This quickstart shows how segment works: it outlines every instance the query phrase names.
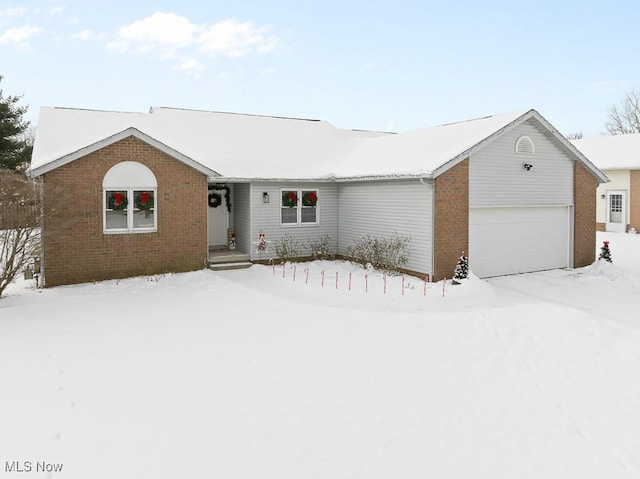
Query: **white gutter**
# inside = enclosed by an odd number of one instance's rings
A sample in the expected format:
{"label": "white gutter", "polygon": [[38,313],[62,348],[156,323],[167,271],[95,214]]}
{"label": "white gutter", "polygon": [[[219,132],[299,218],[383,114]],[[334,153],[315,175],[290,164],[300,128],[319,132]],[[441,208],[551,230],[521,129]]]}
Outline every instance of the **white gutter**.
{"label": "white gutter", "polygon": [[335,177],[337,176],[313,178],[297,178],[243,177],[232,177],[218,176],[209,177],[209,182],[228,183],[274,182],[318,183],[319,182],[333,183],[371,181],[408,180],[418,180],[422,182],[433,179],[433,173],[405,174],[370,175]]}

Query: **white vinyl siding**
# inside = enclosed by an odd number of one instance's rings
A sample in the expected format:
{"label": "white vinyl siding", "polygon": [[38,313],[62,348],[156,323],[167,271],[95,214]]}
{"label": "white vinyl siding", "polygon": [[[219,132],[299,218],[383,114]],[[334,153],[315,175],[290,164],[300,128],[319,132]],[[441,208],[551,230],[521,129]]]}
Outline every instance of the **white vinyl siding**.
{"label": "white vinyl siding", "polygon": [[[469,207],[488,206],[536,205],[562,205],[573,204],[573,163],[560,148],[556,139],[544,133],[541,128],[536,127],[537,120],[531,119],[499,138],[471,156],[469,166]],[[516,141],[523,135],[528,136],[535,145],[535,152],[531,154],[519,154],[515,152]],[[525,162],[533,167],[528,171],[522,167]]]}
{"label": "white vinyl siding", "polygon": [[[630,192],[630,170],[604,170],[604,173],[608,176],[611,181],[608,183],[604,183],[599,185],[596,192],[596,221],[599,223],[606,223],[606,217],[607,205],[606,192],[615,190]],[[628,204],[627,204],[626,211],[627,212],[626,223],[630,224],[630,218]],[[629,194],[627,194],[627,202],[629,201]]]}
{"label": "white vinyl siding", "polygon": [[416,180],[410,181],[388,181],[341,183],[339,189],[340,220],[339,229],[340,246],[339,253],[346,254],[347,248],[357,240],[368,235],[379,238],[390,237],[395,233],[411,237],[409,259],[404,268],[421,272],[432,273],[432,213],[433,195],[431,187]]}
{"label": "white vinyl siding", "polygon": [[[252,210],[252,226],[251,241],[255,243],[261,230],[265,235],[270,244],[267,253],[262,253],[262,259],[269,258],[275,258],[275,243],[287,233],[297,240],[302,250],[302,255],[310,255],[309,241],[316,241],[326,235],[330,236],[333,247],[337,247],[338,237],[338,188],[336,183],[290,182],[257,182],[252,184],[251,198]],[[317,214],[318,212],[317,224],[302,223],[295,228],[288,225],[281,225],[281,194],[283,190],[317,191],[318,201]],[[253,259],[260,259],[255,250],[255,245],[252,244],[251,253]],[[269,203],[263,203],[263,193],[269,193]]]}

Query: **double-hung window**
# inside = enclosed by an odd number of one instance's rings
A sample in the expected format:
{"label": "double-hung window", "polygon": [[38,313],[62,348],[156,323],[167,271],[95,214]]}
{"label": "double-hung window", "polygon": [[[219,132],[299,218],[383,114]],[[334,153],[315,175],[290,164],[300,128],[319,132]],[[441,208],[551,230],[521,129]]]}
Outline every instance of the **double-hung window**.
{"label": "double-hung window", "polygon": [[155,176],[149,168],[139,162],[125,161],[114,166],[108,171],[103,180],[103,229],[105,233],[140,233],[157,231],[157,209],[156,205],[157,183]]}
{"label": "double-hung window", "polygon": [[319,221],[318,210],[318,189],[281,189],[281,224],[294,226],[305,225],[317,225]]}

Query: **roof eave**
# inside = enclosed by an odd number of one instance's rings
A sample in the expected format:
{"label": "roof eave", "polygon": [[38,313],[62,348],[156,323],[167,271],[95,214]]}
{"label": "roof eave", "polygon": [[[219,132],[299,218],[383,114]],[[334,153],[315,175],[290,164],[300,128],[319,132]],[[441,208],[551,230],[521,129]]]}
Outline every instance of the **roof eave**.
{"label": "roof eave", "polygon": [[33,178],[40,176],[62,166],[115,143],[131,136],[135,137],[193,168],[206,176],[214,176],[219,174],[196,161],[161,142],[141,131],[133,127],[128,128],[80,149],[48,162],[44,164],[28,170],[29,175]]}
{"label": "roof eave", "polygon": [[608,177],[599,169],[539,113],[535,109],[531,109],[502,127],[487,137],[466,150],[457,155],[434,170],[434,177],[439,176],[460,162],[469,157],[477,151],[491,143],[509,131],[533,117],[538,121],[559,141],[586,167],[596,179],[598,183],[606,183],[610,181]]}
{"label": "roof eave", "polygon": [[458,154],[434,170],[433,176],[436,177],[442,174],[458,164],[460,162],[468,158],[475,152],[491,143],[500,137],[509,130],[522,123],[533,116],[535,110],[531,109],[513,120],[469,148]]}
{"label": "roof eave", "polygon": [[336,177],[309,177],[305,178],[299,177],[300,178],[294,177],[289,178],[283,177],[253,177],[231,176],[209,176],[209,182],[226,183],[240,183],[263,182],[285,182],[308,183],[331,182],[336,182]]}
{"label": "roof eave", "polygon": [[296,183],[320,183],[318,182],[333,183],[367,181],[411,180],[429,180],[433,178],[432,172],[424,172],[422,173],[390,174],[379,174],[348,176],[328,176],[311,178],[281,177],[257,177],[215,176],[209,177],[209,182],[226,183],[249,183],[253,182]]}

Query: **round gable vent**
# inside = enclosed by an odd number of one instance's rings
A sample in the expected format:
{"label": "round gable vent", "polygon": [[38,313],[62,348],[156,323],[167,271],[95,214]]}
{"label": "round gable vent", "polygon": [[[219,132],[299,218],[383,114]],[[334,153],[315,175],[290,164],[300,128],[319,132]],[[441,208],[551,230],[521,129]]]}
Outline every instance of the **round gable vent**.
{"label": "round gable vent", "polygon": [[515,148],[516,153],[527,154],[534,154],[535,150],[534,149],[534,144],[530,137],[526,136],[522,136],[517,139],[516,143]]}

